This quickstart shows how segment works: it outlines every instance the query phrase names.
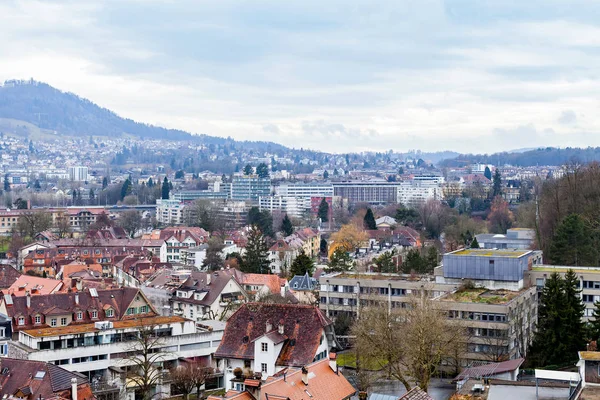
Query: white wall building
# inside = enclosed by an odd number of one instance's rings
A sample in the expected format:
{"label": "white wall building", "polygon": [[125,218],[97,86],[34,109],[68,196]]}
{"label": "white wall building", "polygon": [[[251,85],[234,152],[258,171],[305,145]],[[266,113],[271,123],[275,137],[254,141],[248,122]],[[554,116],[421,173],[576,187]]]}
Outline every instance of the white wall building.
{"label": "white wall building", "polygon": [[415,176],[412,180],[402,181],[399,185],[397,191],[397,197],[398,203],[400,203],[407,207],[411,207],[416,208],[423,204],[429,200],[443,200],[443,194],[442,185],[444,181],[444,178],[439,176]]}
{"label": "white wall building", "polygon": [[74,166],[68,168],[69,179],[72,181],[80,182],[87,181],[88,179],[88,167],[82,166]]}
{"label": "white wall building", "polygon": [[184,220],[184,214],[185,204],[177,200],[163,199],[156,199],[156,217],[158,222],[163,224],[172,225],[183,224]]}

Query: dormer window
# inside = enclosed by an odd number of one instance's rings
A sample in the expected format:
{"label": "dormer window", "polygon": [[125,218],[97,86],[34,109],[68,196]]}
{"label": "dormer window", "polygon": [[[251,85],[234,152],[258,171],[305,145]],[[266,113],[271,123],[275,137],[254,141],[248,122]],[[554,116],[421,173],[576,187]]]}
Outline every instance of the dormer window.
{"label": "dormer window", "polygon": [[92,310],[94,311],[91,311],[91,318],[93,319],[97,319],[98,315],[98,312],[96,310]]}
{"label": "dormer window", "polygon": [[79,311],[76,314],[76,319],[78,320],[82,320],[83,318],[83,312]]}
{"label": "dormer window", "polygon": [[111,318],[109,317],[114,317],[114,310],[112,308],[108,308],[110,309],[107,309],[105,313],[106,315],[106,317]]}
{"label": "dormer window", "polygon": [[41,324],[41,317],[40,315],[36,315],[35,318],[35,324]]}
{"label": "dormer window", "polygon": [[23,326],[21,325],[25,325],[25,318],[23,317],[19,317],[18,320],[18,325]]}

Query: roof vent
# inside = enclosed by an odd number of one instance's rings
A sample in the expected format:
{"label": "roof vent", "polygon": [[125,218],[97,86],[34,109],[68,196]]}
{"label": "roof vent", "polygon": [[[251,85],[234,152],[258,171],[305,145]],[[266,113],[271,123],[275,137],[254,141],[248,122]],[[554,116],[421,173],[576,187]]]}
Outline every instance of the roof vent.
{"label": "roof vent", "polygon": [[249,342],[249,338],[248,336],[244,336],[242,340],[243,343],[245,344]]}

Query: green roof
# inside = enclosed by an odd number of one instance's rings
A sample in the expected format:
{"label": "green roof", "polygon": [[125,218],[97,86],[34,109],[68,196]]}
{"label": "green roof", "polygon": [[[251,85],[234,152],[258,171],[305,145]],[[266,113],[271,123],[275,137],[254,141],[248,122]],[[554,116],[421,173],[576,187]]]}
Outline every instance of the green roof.
{"label": "green roof", "polygon": [[465,256],[490,257],[505,257],[518,258],[527,254],[531,251],[529,250],[505,250],[483,249],[462,249],[448,254],[450,255]]}
{"label": "green roof", "polygon": [[452,301],[466,303],[499,304],[505,304],[509,302],[520,295],[521,291],[497,290],[490,290],[483,288],[476,288],[472,289],[460,289],[442,298],[443,301]]}

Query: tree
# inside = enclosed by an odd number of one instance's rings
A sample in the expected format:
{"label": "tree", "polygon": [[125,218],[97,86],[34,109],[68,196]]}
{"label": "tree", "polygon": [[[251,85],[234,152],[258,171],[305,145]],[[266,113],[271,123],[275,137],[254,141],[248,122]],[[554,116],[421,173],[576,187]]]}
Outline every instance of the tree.
{"label": "tree", "polygon": [[593,236],[582,217],[576,214],[571,214],[564,219],[558,227],[549,247],[548,256],[551,263],[557,265],[580,266],[591,266],[596,265],[598,254],[597,250],[594,245]]}
{"label": "tree", "polygon": [[180,170],[176,171],[174,178],[177,179],[183,179],[185,175],[185,172],[183,170]]}
{"label": "tree", "polygon": [[14,207],[17,209],[27,209],[28,207],[28,202],[20,197],[16,199],[14,203]]}
{"label": "tree", "polygon": [[426,230],[429,237],[436,239],[440,237],[445,228],[452,220],[453,214],[455,211],[443,204],[438,200],[430,199],[421,206],[419,213],[422,225]]}
{"label": "tree", "polygon": [[378,228],[377,227],[373,212],[371,208],[368,208],[364,217],[363,224],[364,222],[365,229],[371,230],[375,230]]}
{"label": "tree", "polygon": [[489,167],[487,166],[486,166],[484,171],[484,175],[488,180],[492,181],[492,173]]}
{"label": "tree", "polygon": [[391,308],[381,306],[363,307],[356,322],[352,328],[352,335],[356,337],[357,364],[363,364],[386,369],[389,376],[401,382],[408,391],[411,387],[411,380],[427,392],[431,376],[436,373],[443,360],[454,355],[458,345],[464,341],[465,330],[447,318],[439,307],[439,303],[426,296],[414,295],[409,300],[409,305],[405,309]]}
{"label": "tree", "polygon": [[10,192],[11,188],[11,186],[9,180],[9,175],[7,172],[4,177],[4,191],[6,192]]}
{"label": "tree", "polygon": [[320,202],[317,215],[318,217],[321,221],[323,223],[329,220],[329,205],[326,199],[327,198],[322,198],[321,202]]}
{"label": "tree", "polygon": [[102,184],[102,190],[106,189],[108,186],[108,179],[105,175],[105,177],[103,177]]}
{"label": "tree", "polygon": [[324,170],[323,175],[323,179],[325,180],[329,179],[329,172],[326,170]]}
{"label": "tree", "polygon": [[290,270],[292,276],[298,275],[302,276],[306,274],[312,275],[314,267],[314,263],[312,259],[302,250],[301,250],[297,257],[296,257],[292,263]]}
{"label": "tree", "polygon": [[409,226],[414,228],[418,228],[420,224],[420,216],[417,210],[411,208],[407,208],[401,205],[396,212],[395,218],[398,223],[404,226]]}
{"label": "tree", "polygon": [[328,272],[343,272],[348,271],[353,269],[354,263],[352,259],[346,250],[342,247],[338,247],[333,253],[330,258]]}
{"label": "tree", "polygon": [[55,220],[55,224],[54,228],[59,238],[65,238],[69,236],[71,232],[71,228],[68,216],[63,215],[65,214],[60,214]]}
{"label": "tree", "polygon": [[170,186],[169,181],[165,175],[161,189],[161,197],[164,201],[165,200],[169,199],[170,195]]}
{"label": "tree", "polygon": [[253,167],[249,164],[248,164],[244,167],[243,171],[244,175],[249,176],[247,175],[252,175],[254,171],[253,172]]}
{"label": "tree", "polygon": [[22,233],[22,235],[30,238],[34,238],[38,233],[48,230],[52,227],[52,217],[50,213],[44,211],[38,210],[33,211],[27,211],[22,213],[17,223],[17,230]]}
{"label": "tree", "polygon": [[284,217],[282,222],[280,231],[284,233],[285,236],[289,236],[289,235],[293,234],[294,230],[292,223],[287,214]]}
{"label": "tree", "polygon": [[392,252],[387,251],[382,254],[378,257],[373,260],[378,269],[378,272],[383,273],[391,273],[396,272],[396,265],[394,261]]}
{"label": "tree", "polygon": [[321,237],[320,244],[320,251],[321,255],[327,255],[327,251],[328,247],[327,241],[325,238]]}
{"label": "tree", "polygon": [[38,179],[36,179],[33,186],[36,191],[41,189],[41,185]]}
{"label": "tree", "polygon": [[170,373],[171,382],[176,392],[183,395],[185,400],[189,399],[189,394],[195,390],[197,399],[203,398],[202,393],[207,380],[209,378],[213,375],[214,371],[211,367],[207,367],[195,362],[185,362],[185,364],[171,370]]}
{"label": "tree", "polygon": [[256,225],[252,225],[249,232],[247,244],[240,268],[243,272],[265,274],[270,272],[270,263],[268,257],[268,247],[261,231]]}
{"label": "tree", "polygon": [[410,249],[406,255],[403,261],[402,266],[402,271],[405,273],[420,273],[424,268],[424,261],[420,255],[419,250],[415,249]]}
{"label": "tree", "polygon": [[90,203],[94,203],[93,202],[95,198],[95,193],[92,187],[89,192],[89,199]]}
{"label": "tree", "polygon": [[330,245],[329,252],[333,253],[339,246],[347,252],[354,252],[360,245],[368,240],[368,236],[364,231],[360,229],[354,224],[346,224],[341,227],[340,230],[332,234],[331,239],[332,244]]}
{"label": "tree", "polygon": [[404,173],[404,169],[403,167],[399,167],[398,172],[399,175],[403,175]]}
{"label": "tree", "polygon": [[478,242],[476,236],[472,241],[470,245],[470,248],[477,249],[481,248],[480,247],[479,243]]}
{"label": "tree", "polygon": [[223,250],[224,246],[223,242],[219,238],[215,237],[211,237],[208,241],[207,245],[206,256],[203,262],[203,267],[209,270],[214,271],[218,270],[222,268],[224,263],[221,252]]}
{"label": "tree", "polygon": [[143,400],[151,400],[157,395],[155,391],[162,378],[162,374],[160,367],[165,358],[166,354],[164,351],[164,340],[157,334],[155,326],[147,324],[141,319],[136,339],[127,353],[132,355],[123,360],[127,379],[132,385],[136,387],[136,398]]}
{"label": "tree", "polygon": [[132,190],[132,184],[128,177],[122,185],[120,195],[120,199],[121,201],[127,196],[131,194]]}
{"label": "tree", "polygon": [[594,304],[594,308],[592,316],[594,318],[588,323],[589,340],[598,342],[600,339],[600,301],[596,301]]}
{"label": "tree", "polygon": [[567,340],[567,354],[572,354],[576,355],[578,351],[586,349],[586,335],[587,337],[586,327],[583,321],[585,310],[585,306],[580,295],[581,291],[579,288],[580,281],[574,271],[570,269],[564,276],[563,281],[566,308],[562,310],[565,320],[565,328]]}
{"label": "tree", "polygon": [[499,168],[496,168],[493,178],[492,198],[495,198],[502,195],[502,180]]}
{"label": "tree", "polygon": [[129,237],[133,238],[137,232],[141,229],[142,225],[142,217],[137,211],[133,210],[129,210],[122,213],[117,220],[119,225],[126,231]]}
{"label": "tree", "polygon": [[261,163],[257,166],[256,170],[256,174],[257,174],[259,178],[268,178],[269,176],[269,169],[267,164],[265,163]]}
{"label": "tree", "polygon": [[250,208],[248,212],[248,217],[247,221],[249,225],[257,225],[260,230],[264,235],[272,237],[274,235],[273,228],[273,219],[271,213],[267,210],[260,211],[258,207],[255,206]]}
{"label": "tree", "polygon": [[508,203],[500,196],[496,196],[493,200],[491,206],[490,214],[488,216],[489,231],[492,233],[502,234],[506,233],[507,230],[511,228],[514,220],[514,216],[508,207]]}

